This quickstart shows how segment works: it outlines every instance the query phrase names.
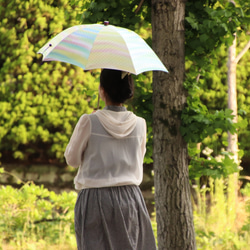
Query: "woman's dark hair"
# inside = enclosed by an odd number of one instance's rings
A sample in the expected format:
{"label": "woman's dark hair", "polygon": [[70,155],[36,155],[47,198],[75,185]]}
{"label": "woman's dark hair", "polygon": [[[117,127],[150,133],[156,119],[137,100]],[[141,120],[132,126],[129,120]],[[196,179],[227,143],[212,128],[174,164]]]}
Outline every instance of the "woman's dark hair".
{"label": "woman's dark hair", "polygon": [[108,69],[103,69],[101,73],[100,80],[100,84],[101,86],[104,90],[110,100],[111,101],[115,103],[124,103],[125,101],[133,96],[134,87],[133,86],[133,81],[132,76],[128,74],[123,78],[122,77],[122,71],[118,70]]}

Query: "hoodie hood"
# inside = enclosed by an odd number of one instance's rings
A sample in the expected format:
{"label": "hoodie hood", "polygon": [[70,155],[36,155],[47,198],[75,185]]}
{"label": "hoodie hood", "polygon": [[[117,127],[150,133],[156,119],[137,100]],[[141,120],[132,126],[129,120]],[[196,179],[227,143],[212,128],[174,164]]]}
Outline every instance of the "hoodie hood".
{"label": "hoodie hood", "polygon": [[134,129],[136,125],[137,121],[137,116],[133,113],[129,111],[122,111],[118,112],[109,110],[98,110],[95,114],[98,118],[100,122],[107,132],[115,138],[119,139],[128,136]]}

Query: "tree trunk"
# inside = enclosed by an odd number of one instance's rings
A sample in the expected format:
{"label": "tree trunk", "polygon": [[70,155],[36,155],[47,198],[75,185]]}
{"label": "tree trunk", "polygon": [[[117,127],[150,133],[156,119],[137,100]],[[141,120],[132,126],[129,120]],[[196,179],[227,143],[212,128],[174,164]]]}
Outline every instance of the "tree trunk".
{"label": "tree trunk", "polygon": [[[232,110],[233,112],[234,118],[232,122],[237,123],[237,97],[236,74],[237,65],[236,58],[236,33],[234,38],[233,43],[229,48],[228,57],[228,72],[227,76],[228,86],[228,108]],[[231,222],[228,222],[232,224],[233,224],[235,219],[237,198],[238,198],[238,174],[237,172],[229,176],[228,185],[228,194],[229,192],[228,198],[230,202],[229,204],[228,213],[230,214],[229,218],[233,218]],[[228,146],[227,150],[233,154],[233,158],[235,162],[239,165],[238,152],[238,133],[232,134],[228,131]]]}
{"label": "tree trunk", "polygon": [[152,16],[153,48],[169,70],[169,74],[158,72],[153,72],[153,98],[154,110],[153,114],[154,144],[154,149],[153,153],[154,161],[155,183],[155,194],[158,244],[159,250],[183,250],[187,249],[191,250],[196,249],[190,189],[189,182],[187,145],[181,136],[179,130],[181,122],[181,112],[186,103],[186,92],[183,85],[185,70],[184,37],[185,2],[180,0],[152,0]]}
{"label": "tree trunk", "polygon": [[[237,97],[236,76],[236,70],[237,64],[235,60],[236,58],[236,34],[232,45],[229,47],[228,66],[228,74],[227,78],[228,82],[228,108],[232,110],[233,112],[232,114],[235,116],[233,120],[235,124],[236,122],[237,124]],[[231,133],[228,133],[228,151],[233,153],[235,162],[238,163],[238,136],[236,133],[232,135]]]}

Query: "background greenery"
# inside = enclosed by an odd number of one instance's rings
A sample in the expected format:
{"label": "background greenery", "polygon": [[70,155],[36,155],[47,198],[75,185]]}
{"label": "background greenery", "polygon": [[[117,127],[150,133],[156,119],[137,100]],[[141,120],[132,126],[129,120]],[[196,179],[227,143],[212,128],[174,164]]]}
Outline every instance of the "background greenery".
{"label": "background greenery", "polygon": [[[36,53],[50,38],[64,29],[80,22],[93,23],[109,20],[111,24],[118,25],[133,29],[151,45],[150,1],[145,1],[140,9],[136,0],[117,1],[111,0],[88,1],[68,0],[12,0],[8,1],[0,0],[0,155],[2,163],[25,163],[29,164],[42,163],[65,166],[63,154],[67,143],[77,121],[82,113],[90,113],[96,108],[99,70],[86,72],[72,65],[57,62],[41,63],[42,56]],[[226,230],[223,237],[213,228],[214,224],[209,224],[208,218],[219,216],[219,210],[224,211],[228,220],[236,219],[226,210],[222,210],[229,204],[228,176],[238,170],[237,166],[230,158],[230,154],[225,150],[227,146],[227,131],[234,132],[238,129],[242,163],[246,171],[250,157],[250,150],[248,141],[249,131],[249,106],[250,99],[249,86],[250,70],[249,53],[241,59],[237,68],[237,81],[239,116],[239,124],[233,124],[231,111],[227,109],[227,51],[233,37],[233,33],[237,32],[238,53],[250,38],[249,32],[250,2],[242,0],[237,0],[235,5],[226,0],[211,0],[209,1],[187,1],[186,6],[186,80],[184,84],[189,94],[186,108],[182,114],[182,126],[181,131],[189,146],[190,168],[190,177],[195,191],[193,195],[194,199],[197,240],[200,249],[212,249],[215,245],[224,249],[243,249],[245,243],[249,244],[249,217],[245,216],[244,225],[238,226],[237,231],[231,234]],[[4,217],[0,220],[1,242],[15,245],[13,249],[42,249],[47,249],[48,244],[75,247],[73,232],[73,217],[74,193],[64,193],[57,195],[42,187],[38,187],[31,183],[26,183],[19,191],[10,187],[1,187],[1,197],[0,210]],[[127,104],[129,108],[146,119],[148,127],[148,138],[146,163],[152,163],[152,79],[152,73],[148,72],[135,77],[135,98]],[[249,186],[246,185],[243,202],[249,211],[249,205],[246,201],[249,194]],[[209,201],[205,199],[214,194],[215,185],[221,192]],[[220,178],[222,184],[213,181]],[[209,211],[207,209],[207,202],[210,202]],[[228,241],[232,245],[225,247]],[[238,243],[243,239],[244,243]]]}
{"label": "background greenery", "polygon": [[51,37],[64,29],[77,23],[76,18],[76,13],[69,5],[68,0],[56,1],[7,1],[0,0],[0,7],[0,85],[0,150],[3,162],[23,161],[28,162],[51,162],[60,163],[64,162],[63,153],[73,129],[81,114],[91,112],[97,103],[86,90],[98,89],[98,84],[95,73],[84,73],[82,69],[70,65],[53,62],[41,64],[41,56],[36,53]]}
{"label": "background greenery", "polygon": [[[1,49],[0,60],[0,150],[3,162],[39,162],[64,164],[63,152],[74,127],[77,121],[82,113],[90,113],[96,106],[97,98],[93,98],[98,88],[98,71],[85,72],[81,69],[68,64],[55,62],[41,63],[42,56],[37,54],[38,49],[44,45],[49,39],[64,29],[78,23],[80,19],[83,23],[93,23],[104,20],[109,20],[112,24],[125,26],[135,30],[151,45],[150,4],[147,0],[139,10],[137,1],[97,1],[70,1],[66,0],[56,1],[42,1],[36,0],[2,2],[0,6],[1,23],[0,44]],[[243,41],[249,38],[246,25],[249,15],[249,4],[241,0],[236,7],[226,1],[188,2],[186,8],[186,80],[185,85],[189,93],[188,106],[183,112],[183,119],[182,134],[189,143],[191,157],[194,148],[192,142],[198,143],[202,142],[201,151],[208,146],[213,148],[214,152],[220,154],[221,148],[225,147],[226,137],[226,131],[234,132],[236,128],[230,121],[232,117],[229,111],[225,111],[226,105],[226,52],[234,31],[238,29],[240,48],[244,45]],[[146,118],[148,127],[148,138],[146,163],[152,162],[152,90],[151,86],[152,78],[152,72],[135,77],[136,88],[135,97],[128,105],[134,112]],[[245,65],[237,72],[238,88],[243,94],[239,95],[239,106],[242,111],[242,118],[247,118],[249,104],[243,100],[248,100],[247,86],[249,75],[247,65],[248,61],[244,58],[240,63]],[[245,155],[248,156],[247,129],[240,129],[240,136],[241,149],[247,151]],[[249,122],[245,119],[241,128]]]}

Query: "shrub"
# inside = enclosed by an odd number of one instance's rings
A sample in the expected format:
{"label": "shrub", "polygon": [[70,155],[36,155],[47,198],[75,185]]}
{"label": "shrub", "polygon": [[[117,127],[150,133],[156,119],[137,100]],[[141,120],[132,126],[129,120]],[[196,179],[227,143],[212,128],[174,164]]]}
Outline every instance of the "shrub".
{"label": "shrub", "polygon": [[32,182],[26,183],[19,189],[16,189],[10,186],[0,186],[0,211],[1,215],[0,224],[0,242],[3,245],[13,245],[23,247],[20,249],[28,249],[28,245],[32,244],[33,248],[39,247],[44,246],[44,249],[49,249],[45,246],[58,245],[68,245],[67,249],[74,248],[76,245],[74,231],[74,207],[77,195],[76,192],[62,192],[60,195],[41,186],[36,186]]}
{"label": "shrub", "polygon": [[76,17],[77,12],[72,9],[67,0],[56,1],[52,0],[45,1],[41,0],[33,1],[27,0],[21,1],[12,0],[8,1],[0,0],[0,123],[0,150],[3,162],[14,161],[56,163],[64,162],[63,153],[76,123],[82,113],[90,113],[97,103],[86,90],[98,90],[98,73],[84,72],[81,68],[64,63],[56,62],[41,63],[43,58],[37,52],[49,39],[63,30],[78,23]]}

